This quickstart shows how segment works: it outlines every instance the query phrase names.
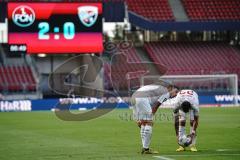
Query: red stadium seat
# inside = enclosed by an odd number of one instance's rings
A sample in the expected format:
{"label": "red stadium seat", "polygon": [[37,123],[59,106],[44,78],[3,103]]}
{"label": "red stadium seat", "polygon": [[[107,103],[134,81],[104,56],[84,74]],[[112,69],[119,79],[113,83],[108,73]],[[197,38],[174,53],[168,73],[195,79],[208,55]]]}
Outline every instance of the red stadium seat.
{"label": "red stadium seat", "polygon": [[29,66],[13,66],[7,65],[9,66],[0,66],[0,90],[5,90],[11,92],[27,91],[36,91],[36,82],[33,76],[33,74]]}
{"label": "red stadium seat", "polygon": [[157,43],[146,43],[145,48],[149,56],[153,62],[157,63],[161,63],[165,65],[168,69],[167,75],[168,74],[178,75],[183,74],[202,74],[225,73],[240,73],[240,66],[239,68],[240,61],[240,57],[239,50],[223,42],[164,42]]}
{"label": "red stadium seat", "polygon": [[190,20],[195,21],[226,21],[230,20],[239,21],[240,19],[240,1],[238,0],[191,0],[182,0],[182,2],[186,11],[187,15],[189,16]]}
{"label": "red stadium seat", "polygon": [[130,0],[126,0],[128,6],[128,10],[135,12],[135,13],[140,15],[153,21],[174,21],[174,17],[171,9],[168,3],[168,0]]}
{"label": "red stadium seat", "polygon": [[[131,85],[138,86],[140,85],[139,78],[147,69],[143,66],[141,64],[137,65],[126,65],[126,63],[122,63],[126,61],[125,57],[121,57],[123,56],[119,57],[118,57],[115,62],[111,65],[109,64],[105,64],[104,66],[105,84],[104,84],[106,89],[110,89],[112,87],[111,84],[111,77],[114,78],[114,83],[115,87],[118,87],[118,89],[127,89],[128,85],[128,80],[131,81]],[[135,48],[132,48],[125,51],[124,52],[124,53],[127,57],[128,63],[140,63],[141,61],[140,57],[139,57]],[[129,73],[129,71],[136,71],[134,70],[138,70],[138,72],[135,72]],[[125,79],[127,80],[123,80],[123,77],[127,78]],[[110,71],[111,68],[111,73]]]}

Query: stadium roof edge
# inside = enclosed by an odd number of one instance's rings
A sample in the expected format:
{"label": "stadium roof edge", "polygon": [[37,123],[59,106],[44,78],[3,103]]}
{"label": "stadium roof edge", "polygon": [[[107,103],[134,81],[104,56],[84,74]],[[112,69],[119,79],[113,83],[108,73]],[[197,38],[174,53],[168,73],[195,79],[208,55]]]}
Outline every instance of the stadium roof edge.
{"label": "stadium roof edge", "polygon": [[189,30],[194,31],[210,31],[216,30],[220,31],[223,30],[229,30],[236,31],[240,29],[240,21],[225,21],[219,22],[221,21],[207,22],[194,22],[190,21],[186,22],[175,22],[177,21],[171,22],[154,22],[143,17],[138,15],[131,11],[129,11],[129,21],[130,23],[143,29],[155,31],[185,31]]}

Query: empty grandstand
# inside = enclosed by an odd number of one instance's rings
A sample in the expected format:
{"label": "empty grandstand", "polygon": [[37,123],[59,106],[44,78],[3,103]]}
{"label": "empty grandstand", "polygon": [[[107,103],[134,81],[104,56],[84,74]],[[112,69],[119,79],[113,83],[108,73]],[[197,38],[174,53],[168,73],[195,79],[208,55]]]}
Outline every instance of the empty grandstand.
{"label": "empty grandstand", "polygon": [[240,77],[240,70],[239,66],[240,62],[240,58],[239,49],[235,47],[231,46],[225,42],[156,42],[152,43],[146,43],[145,48],[148,54],[152,61],[165,64],[169,68],[166,74],[170,75],[193,74],[222,74],[237,73]]}
{"label": "empty grandstand", "polygon": [[128,7],[129,11],[131,11],[135,13],[153,21],[174,21],[174,17],[171,9],[169,5],[168,0],[160,0],[162,1],[156,0],[127,0]]}
{"label": "empty grandstand", "polygon": [[239,21],[240,17],[239,7],[240,5],[240,1],[236,0],[189,0],[182,0],[183,4],[190,19],[194,21],[231,21],[231,20],[235,21]]}
{"label": "empty grandstand", "polygon": [[[17,51],[11,52],[7,43],[1,47],[0,86],[1,93],[7,96],[26,94],[39,95],[34,98],[51,97],[66,97],[65,92],[63,94],[55,92],[52,87],[61,86],[64,90],[74,89],[66,84],[73,81],[83,85],[84,83],[84,74],[82,68],[76,67],[90,63],[97,66],[96,61],[91,57],[97,56],[102,62],[100,70],[93,70],[93,77],[98,77],[98,87],[110,91],[118,90],[118,92],[129,93],[129,90],[138,88],[140,85],[140,78],[144,75],[197,75],[236,74],[240,77],[240,52],[239,48],[240,42],[240,5],[238,0],[231,0],[227,1],[221,0],[90,0],[81,2],[100,2],[103,6],[102,14],[98,16],[102,18],[104,35],[102,44],[115,44],[109,47],[105,45],[105,50],[97,53],[84,53],[89,56],[74,61],[73,64],[76,68],[69,77],[68,69],[62,69],[54,79],[49,80],[49,76],[54,72],[64,63],[75,56],[80,53],[69,54],[72,50],[66,53],[60,55],[56,52],[49,55],[43,52],[31,54],[25,52]],[[5,25],[6,18],[7,13],[1,15],[1,25]],[[3,2],[2,8],[5,4],[5,11],[7,6],[7,2]],[[83,30],[89,33],[90,28]],[[126,44],[121,42],[131,42],[131,44]],[[97,32],[95,28],[92,32]],[[70,1],[73,2],[79,2],[81,1]]]}
{"label": "empty grandstand", "polygon": [[0,66],[0,91],[2,92],[7,91],[11,92],[15,92],[26,91],[24,92],[31,91],[36,91],[36,82],[34,78],[33,74],[30,67],[25,65],[21,66],[11,66],[7,65],[9,66]]}

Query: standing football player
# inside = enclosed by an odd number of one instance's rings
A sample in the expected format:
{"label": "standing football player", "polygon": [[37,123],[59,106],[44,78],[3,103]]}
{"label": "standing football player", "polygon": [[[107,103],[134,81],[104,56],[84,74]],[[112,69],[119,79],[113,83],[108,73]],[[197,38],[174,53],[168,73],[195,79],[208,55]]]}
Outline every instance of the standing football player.
{"label": "standing football player", "polygon": [[196,131],[198,126],[199,118],[199,101],[197,93],[192,90],[182,90],[178,92],[175,100],[176,100],[174,109],[175,129],[178,142],[180,145],[180,140],[182,137],[186,137],[185,129],[186,119],[186,114],[189,113],[190,115],[190,131],[191,143],[186,145],[186,146],[182,145],[181,147],[181,144],[177,150],[176,149],[177,152],[184,151],[185,151],[185,147],[190,144],[190,149],[192,152],[196,152],[197,151],[196,144]]}
{"label": "standing football player", "polygon": [[153,117],[156,112],[161,104],[169,98],[176,92],[173,86],[171,85],[167,85],[169,86],[165,87],[161,85],[151,84],[153,85],[147,85],[140,88],[132,95],[132,99],[133,113],[134,118],[137,122],[138,127],[140,128],[140,132],[142,145],[142,149],[141,153],[144,154],[148,154],[159,153],[156,151],[151,151],[149,148],[151,140],[153,123]]}

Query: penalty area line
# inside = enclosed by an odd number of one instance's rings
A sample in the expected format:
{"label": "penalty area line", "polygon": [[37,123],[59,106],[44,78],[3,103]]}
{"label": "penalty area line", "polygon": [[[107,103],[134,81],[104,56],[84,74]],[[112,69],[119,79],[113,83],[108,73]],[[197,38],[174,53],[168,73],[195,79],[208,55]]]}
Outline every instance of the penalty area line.
{"label": "penalty area line", "polygon": [[220,152],[231,151],[235,151],[232,149],[218,149],[215,151]]}
{"label": "penalty area line", "polygon": [[171,158],[168,157],[203,157],[218,156],[240,156],[240,154],[233,154],[235,153],[231,154],[230,153],[228,154],[197,154],[191,155],[189,154],[185,155],[187,154],[183,155],[168,155],[158,156],[154,156],[152,157],[158,158],[164,160],[175,160]]}
{"label": "penalty area line", "polygon": [[174,160],[176,159],[169,158],[162,156],[153,156],[153,157],[163,160]]}

